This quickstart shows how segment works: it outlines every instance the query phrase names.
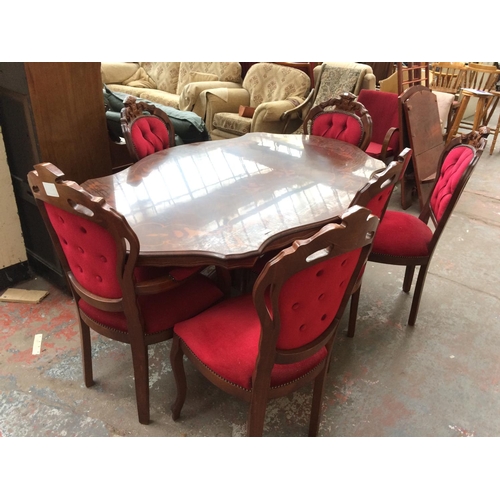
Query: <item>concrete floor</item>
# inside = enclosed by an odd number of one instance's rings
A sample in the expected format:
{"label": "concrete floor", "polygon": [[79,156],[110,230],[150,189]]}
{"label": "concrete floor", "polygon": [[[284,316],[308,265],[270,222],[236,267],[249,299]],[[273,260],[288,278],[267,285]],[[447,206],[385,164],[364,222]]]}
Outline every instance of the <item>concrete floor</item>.
{"label": "concrete floor", "polygon": [[[500,145],[489,155],[491,139],[441,239],[428,275],[416,327],[406,327],[412,296],[401,292],[403,269],[369,262],[363,281],[356,335],[352,339],[345,336],[347,313],[344,318],[335,343],[332,367],[327,381],[319,436],[500,436],[500,246],[500,185],[498,178],[500,163]],[[93,345],[95,387],[85,388],[82,377],[79,339],[74,307],[71,298],[40,278],[16,286],[48,290],[50,294],[38,305],[0,303],[0,436],[243,436],[248,405],[212,386],[187,363],[188,395],[180,420],[172,422],[169,407],[175,396],[174,382],[169,363],[170,342],[150,347],[151,425],[140,425],[137,419],[131,358],[128,346],[95,335]],[[266,416],[264,436],[306,436],[312,388],[306,387],[290,396],[270,402]],[[32,355],[33,336],[43,332],[41,355]],[[395,191],[389,208],[399,209],[399,191]]]}

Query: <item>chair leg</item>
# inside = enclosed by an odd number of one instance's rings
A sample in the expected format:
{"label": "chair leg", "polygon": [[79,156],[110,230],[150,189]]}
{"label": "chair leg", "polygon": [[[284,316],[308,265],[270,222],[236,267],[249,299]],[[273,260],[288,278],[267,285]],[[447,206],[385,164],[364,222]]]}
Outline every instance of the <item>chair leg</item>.
{"label": "chair leg", "polygon": [[142,424],[146,425],[150,423],[149,390],[149,378],[148,353],[146,344],[136,345],[131,344],[132,357],[133,363],[135,384],[136,398],[139,421]]}
{"label": "chair leg", "polygon": [[90,387],[94,385],[92,363],[91,346],[90,329],[88,325],[80,318],[80,335],[82,359],[82,365],[84,378],[84,382],[86,387]]}
{"label": "chair leg", "polygon": [[417,280],[414,292],[410,313],[408,324],[410,326],[414,326],[415,324],[419,308],[421,298],[429,264],[421,265]]}
{"label": "chair leg", "polygon": [[265,415],[267,403],[267,396],[262,395],[258,396],[254,393],[250,406],[249,415],[247,423],[247,437],[261,437],[263,434]]}
{"label": "chair leg", "polygon": [[407,266],[405,272],[403,284],[403,290],[405,293],[409,293],[411,288],[412,283],[415,269],[415,266]]}
{"label": "chair leg", "polygon": [[358,307],[360,294],[361,282],[358,288],[351,296],[350,301],[349,321],[348,324],[348,329],[347,336],[352,338],[354,335],[356,327]]}
{"label": "chair leg", "polygon": [[312,401],[310,421],[309,428],[309,437],[316,437],[318,433],[321,413],[321,409],[324,391],[324,387],[326,378],[326,371],[327,373],[326,366],[318,376],[317,376],[314,382],[313,397]]}
{"label": "chair leg", "polygon": [[174,335],[171,348],[170,357],[171,366],[176,384],[177,392],[176,401],[171,405],[172,417],[174,421],[178,419],[182,408],[186,398],[187,390],[186,376],[185,374],[183,360],[183,352],[180,343],[180,338]]}

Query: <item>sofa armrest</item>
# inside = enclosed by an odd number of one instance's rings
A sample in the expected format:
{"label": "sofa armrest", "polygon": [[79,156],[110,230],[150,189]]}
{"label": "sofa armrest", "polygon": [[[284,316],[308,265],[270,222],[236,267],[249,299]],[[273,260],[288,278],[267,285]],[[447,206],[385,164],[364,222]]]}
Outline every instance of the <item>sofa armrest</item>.
{"label": "sofa armrest", "polygon": [[204,91],[200,94],[200,98],[206,102],[206,110],[205,123],[209,132],[211,132],[213,128],[213,119],[216,113],[227,112],[238,113],[240,105],[246,106],[250,106],[250,95],[247,90],[240,88],[218,88],[216,89],[208,90]]}
{"label": "sofa armrest", "polygon": [[206,103],[206,99],[200,98],[201,93],[206,90],[221,88],[242,88],[240,84],[231,82],[215,81],[202,81],[200,82],[193,82],[186,85],[180,95],[179,104],[180,109],[186,111],[192,111],[194,112],[203,118],[205,117]]}
{"label": "sofa armrest", "polygon": [[284,122],[283,129],[283,133],[291,133],[295,131],[301,124],[297,125],[298,123],[303,121],[305,118],[312,105],[314,92],[314,87],[309,94],[303,102],[291,109],[284,112],[280,119]]}
{"label": "sofa armrest", "polygon": [[260,104],[255,110],[254,115],[254,119],[266,122],[273,122],[280,121],[283,114],[284,113],[294,108],[295,106],[293,102],[289,100],[278,100],[280,101],[265,102]]}

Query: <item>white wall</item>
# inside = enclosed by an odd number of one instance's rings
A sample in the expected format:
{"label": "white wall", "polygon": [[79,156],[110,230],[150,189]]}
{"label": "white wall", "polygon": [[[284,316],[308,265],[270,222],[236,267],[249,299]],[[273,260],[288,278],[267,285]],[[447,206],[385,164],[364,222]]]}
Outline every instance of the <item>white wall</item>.
{"label": "white wall", "polygon": [[27,257],[18,214],[11,180],[8,166],[2,132],[0,127],[0,269],[2,269],[27,260]]}

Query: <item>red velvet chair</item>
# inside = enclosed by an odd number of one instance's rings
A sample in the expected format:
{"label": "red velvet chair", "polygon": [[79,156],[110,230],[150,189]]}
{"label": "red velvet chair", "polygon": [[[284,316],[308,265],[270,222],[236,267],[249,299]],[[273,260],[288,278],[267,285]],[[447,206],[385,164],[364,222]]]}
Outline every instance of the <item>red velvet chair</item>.
{"label": "red velvet chair", "polygon": [[357,100],[364,105],[372,119],[372,135],[370,143],[366,149],[366,153],[373,157],[384,161],[389,158],[396,157],[399,151],[399,110],[398,95],[394,93],[375,90],[361,89]]}
{"label": "red velvet chair", "polygon": [[129,96],[124,102],[124,106],[121,111],[121,125],[127,147],[132,158],[136,161],[156,152],[175,146],[175,135],[174,128],[168,116],[164,111],[149,103],[143,101],[139,101],[133,96]]}
{"label": "red velvet chair", "polygon": [[[440,159],[435,182],[429,197],[418,218],[405,212],[387,210],[379,227],[369,259],[370,261],[394,265],[401,265],[406,267],[403,285],[403,291],[408,293],[411,288],[415,267],[420,266],[418,277],[414,292],[408,324],[412,326],[415,324],[425,280],[430,263],[440,237],[451,214],[465,186],[471,175],[479,157],[478,151],[472,146],[467,144],[458,144],[458,139],[451,143],[443,152]],[[435,227],[434,231],[428,226],[429,218]]]}
{"label": "red velvet chair", "polygon": [[35,164],[35,171],[28,173],[28,181],[65,273],[69,287],[75,299],[80,328],[83,368],[85,385],[90,388],[93,384],[90,329],[108,338],[130,344],[132,354],[139,421],[144,424],[149,423],[150,411],[149,400],[148,346],[171,338],[173,325],[202,311],[222,298],[223,293],[211,280],[199,273],[201,267],[189,268],[159,268],[138,267],[139,240],[123,216],[107,205],[103,199],[92,196],[77,184],[63,179],[64,174],[51,163]]}
{"label": "red velvet chair", "polygon": [[372,121],[370,116],[363,104],[356,101],[356,97],[353,93],[346,92],[337,97],[330,99],[315,106],[310,110],[304,121],[303,130],[305,134],[309,134],[341,140],[358,146],[361,149],[365,151],[371,140],[372,132]]}
{"label": "red velvet chair", "polygon": [[[370,210],[372,214],[378,217],[380,221],[379,227],[383,223],[383,219],[393,191],[395,186],[402,178],[410,160],[412,152],[410,148],[405,148],[401,153],[396,160],[391,162],[386,169],[374,175],[370,180],[356,195],[352,201],[351,206],[357,205],[366,207]],[[351,297],[348,330],[347,336],[353,337],[355,332],[360,293],[364,268],[363,268],[359,278],[353,288]]]}
{"label": "red velvet chair", "polygon": [[252,294],[246,294],[225,300],[193,318],[176,324],[171,352],[171,363],[177,386],[177,397],[172,407],[173,420],[178,419],[186,397],[187,386],[183,363],[183,355],[187,356],[200,372],[211,382],[223,390],[250,403],[247,431],[247,436],[260,436],[263,432],[267,400],[287,395],[314,379],[314,388],[309,435],[314,436],[318,431],[324,382],[335,334],[354,282],[366,260],[379,221],[366,208],[352,207],[344,215],[339,224],[328,224],[311,238],[297,241],[269,261],[255,283]]}

